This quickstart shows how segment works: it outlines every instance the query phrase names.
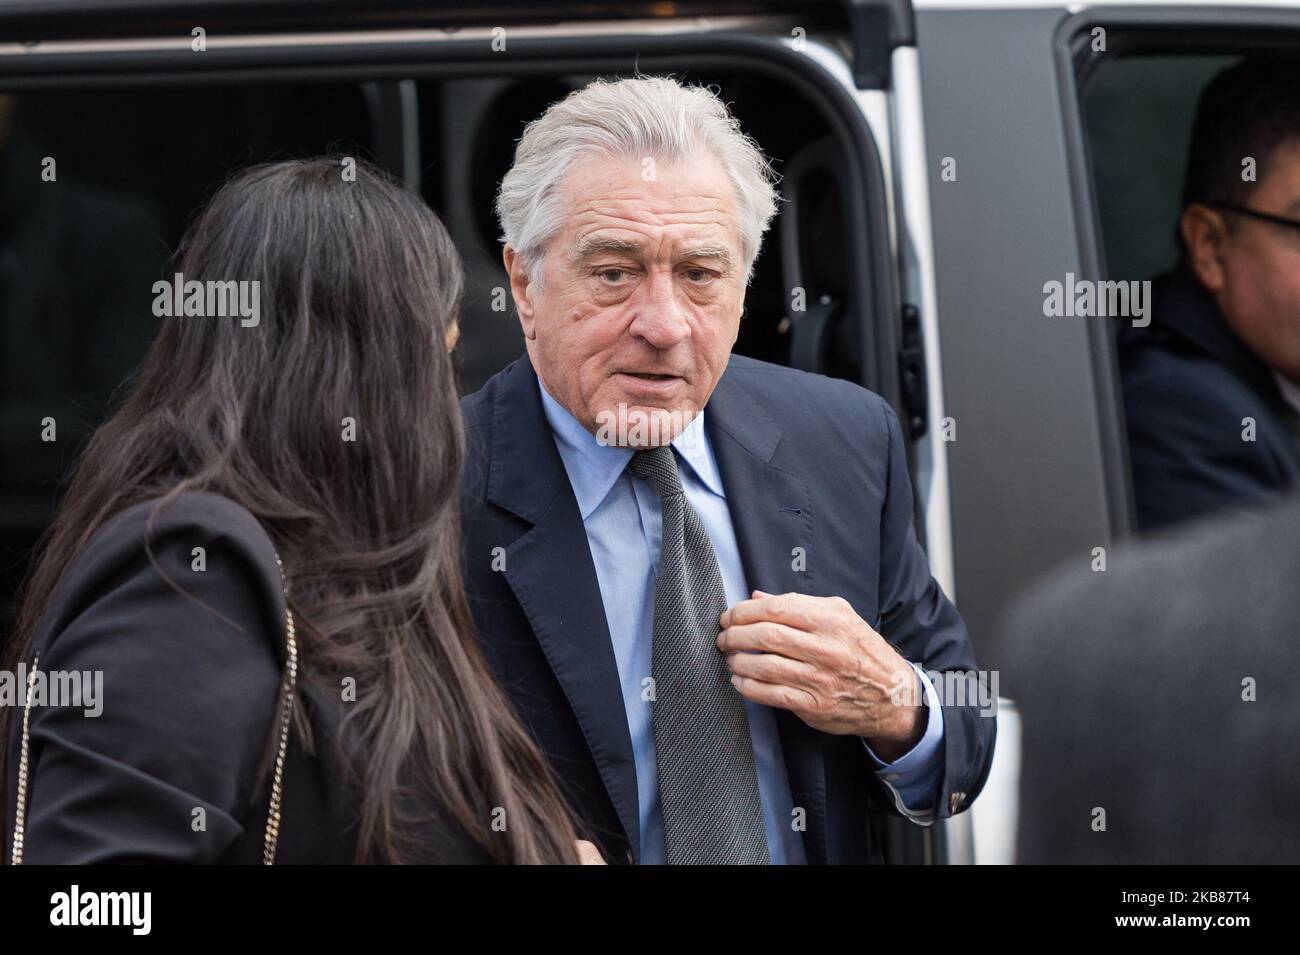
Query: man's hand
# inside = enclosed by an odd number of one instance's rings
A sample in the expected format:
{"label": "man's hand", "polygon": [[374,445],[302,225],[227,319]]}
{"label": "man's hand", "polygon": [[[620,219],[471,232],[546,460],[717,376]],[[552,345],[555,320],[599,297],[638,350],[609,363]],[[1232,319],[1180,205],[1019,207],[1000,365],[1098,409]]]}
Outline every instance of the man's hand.
{"label": "man's hand", "polygon": [[911,665],[842,598],[796,594],[770,595],[756,590],[750,599],[738,603],[721,614],[717,646],[727,657],[733,684],[746,700],[792,711],[811,727],[830,734],[863,736],[881,761],[892,762],[910,750],[923,734],[925,709],[920,681]]}

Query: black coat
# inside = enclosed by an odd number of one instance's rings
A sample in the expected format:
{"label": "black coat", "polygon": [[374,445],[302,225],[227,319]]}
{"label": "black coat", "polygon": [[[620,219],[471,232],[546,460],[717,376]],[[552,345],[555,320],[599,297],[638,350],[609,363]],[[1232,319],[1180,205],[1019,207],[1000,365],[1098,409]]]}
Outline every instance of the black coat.
{"label": "black coat", "polygon": [[[501,682],[553,765],[586,831],[611,862],[634,861],[640,840],[634,756],[599,585],[576,500],[543,410],[536,376],[527,358],[514,362],[464,402],[469,450],[462,490],[467,587],[481,639]],[[932,670],[973,670],[976,664],[963,622],[935,582],[912,528],[912,498],[900,425],[883,399],[849,383],[733,355],[707,406],[706,425],[724,484],[747,581],[756,590],[842,596],[906,656]],[[859,738],[818,733],[789,712],[777,711],[778,729],[795,806],[806,807],[805,855],[811,863],[883,862],[881,822],[894,808]],[[968,807],[984,783],[992,758],[996,722],[971,706],[945,706],[944,772],[933,799],[940,819]],[[792,569],[794,547],[806,549],[806,571]]]}
{"label": "black coat", "polygon": [[[1120,354],[1129,445],[1139,528],[1149,530],[1208,514],[1227,506],[1257,503],[1300,480],[1300,444],[1286,423],[1290,414],[1270,371],[1232,332],[1213,298],[1184,267],[1156,280],[1152,324],[1145,328],[1124,327],[1120,335]],[[1245,417],[1255,421],[1255,441],[1242,440]]]}
{"label": "black coat", "polygon": [[[285,605],[274,547],[258,521],[244,508],[218,495],[187,492],[162,507],[150,500],[128,509],[101,528],[67,570],[40,625],[33,645],[42,671],[102,671],[102,714],[88,718],[81,707],[33,707],[30,720],[30,766],[24,861],[71,863],[149,862],[259,863],[262,853],[270,786],[255,789],[255,777],[277,727],[272,726],[285,659]],[[277,863],[354,862],[359,801],[345,781],[338,739],[343,697],[307,687],[316,756],[307,755],[295,733],[288,749]],[[436,802],[426,800],[431,861],[482,861],[466,834],[442,824]],[[11,713],[7,755],[6,856],[12,843],[22,709]],[[197,547],[204,548],[205,570],[193,569]],[[156,567],[145,550],[146,523],[152,519],[148,542]]]}

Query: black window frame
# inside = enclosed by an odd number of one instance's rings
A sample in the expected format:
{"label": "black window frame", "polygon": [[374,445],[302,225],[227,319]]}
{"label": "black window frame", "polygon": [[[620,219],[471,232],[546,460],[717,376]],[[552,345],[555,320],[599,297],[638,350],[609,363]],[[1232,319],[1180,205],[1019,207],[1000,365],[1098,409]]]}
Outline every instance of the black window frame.
{"label": "black window frame", "polygon": [[[1300,61],[1300,10],[1267,8],[1135,7],[1127,8],[1092,8],[1067,17],[1059,25],[1054,42],[1078,242],[1084,274],[1080,278],[1102,280],[1110,277],[1101,235],[1099,205],[1082,113],[1082,96],[1088,84],[1108,60],[1123,57],[1221,54],[1242,56],[1257,52],[1293,51]],[[1107,323],[1091,322],[1088,327],[1095,390],[1093,395],[1103,427],[1102,458],[1112,539],[1123,539],[1136,534],[1136,509],[1114,327]],[[1097,55],[1091,51],[1092,31],[1099,26],[1105,30],[1106,52]]]}

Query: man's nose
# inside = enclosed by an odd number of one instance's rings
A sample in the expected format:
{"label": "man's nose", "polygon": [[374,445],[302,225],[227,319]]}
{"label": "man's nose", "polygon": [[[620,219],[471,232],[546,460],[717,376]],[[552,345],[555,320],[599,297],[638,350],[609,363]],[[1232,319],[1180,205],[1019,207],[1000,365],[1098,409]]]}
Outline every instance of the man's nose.
{"label": "man's nose", "polygon": [[671,272],[665,273],[653,273],[642,289],[640,299],[636,304],[636,312],[630,329],[633,335],[641,338],[657,349],[668,349],[689,337],[691,332],[686,313],[678,299]]}

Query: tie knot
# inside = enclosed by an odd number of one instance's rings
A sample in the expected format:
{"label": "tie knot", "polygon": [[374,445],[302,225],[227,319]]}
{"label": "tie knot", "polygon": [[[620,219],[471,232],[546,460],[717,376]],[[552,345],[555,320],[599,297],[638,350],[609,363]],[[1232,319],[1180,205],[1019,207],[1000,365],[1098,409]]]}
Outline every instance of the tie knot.
{"label": "tie knot", "polygon": [[674,454],[670,445],[639,450],[635,452],[629,466],[634,475],[646,481],[662,499],[675,495],[683,494],[684,490],[679,477]]}

